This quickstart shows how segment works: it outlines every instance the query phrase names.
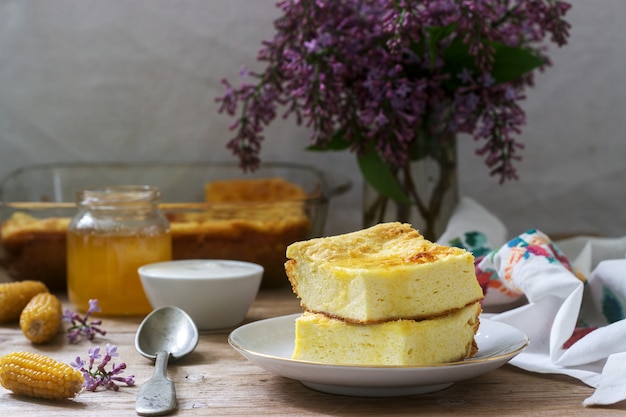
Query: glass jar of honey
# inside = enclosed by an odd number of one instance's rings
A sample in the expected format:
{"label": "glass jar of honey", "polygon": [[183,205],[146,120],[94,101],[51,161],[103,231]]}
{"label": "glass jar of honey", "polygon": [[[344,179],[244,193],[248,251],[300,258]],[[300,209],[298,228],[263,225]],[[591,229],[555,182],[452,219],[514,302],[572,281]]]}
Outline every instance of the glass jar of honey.
{"label": "glass jar of honey", "polygon": [[69,300],[78,310],[87,311],[90,299],[97,299],[102,315],[143,315],[151,311],[151,307],[146,297],[137,271],[140,266],[150,263],[171,260],[172,256],[172,247],[168,221],[159,210],[160,192],[156,187],[127,185],[80,190],[77,195],[78,212],[68,226],[67,245],[67,284]]}

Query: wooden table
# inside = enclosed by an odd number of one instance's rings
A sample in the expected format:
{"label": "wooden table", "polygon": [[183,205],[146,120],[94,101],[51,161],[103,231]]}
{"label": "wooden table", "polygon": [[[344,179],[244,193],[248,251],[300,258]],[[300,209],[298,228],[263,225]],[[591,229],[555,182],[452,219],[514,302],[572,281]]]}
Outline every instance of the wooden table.
{"label": "wooden table", "polygon": [[[577,380],[565,376],[528,373],[509,365],[470,380],[459,382],[444,390],[426,395],[389,398],[360,398],[334,395],[316,392],[295,381],[274,375],[249,362],[227,344],[228,331],[202,334],[197,349],[187,357],[169,364],[168,373],[177,386],[178,409],[172,415],[227,416],[383,416],[393,415],[534,416],[600,416],[623,415],[626,404],[597,408],[583,408],[582,401],[594,391]],[[0,354],[21,350],[39,352],[68,363],[78,355],[85,358],[90,347],[109,343],[117,345],[120,355],[117,362],[127,362],[126,374],[135,374],[137,387],[122,387],[117,391],[83,392],[73,400],[54,402],[19,397],[0,387],[0,414],[11,417],[24,416],[135,416],[134,403],[139,386],[153,374],[153,364],[134,350],[134,334],[142,318],[104,318],[103,327],[109,332],[103,337],[97,337],[94,342],[83,341],[73,345],[66,341],[65,334],[61,333],[49,344],[36,346],[27,341],[17,325],[0,325]],[[261,291],[249,312],[247,321],[300,312],[299,303],[288,288]]]}

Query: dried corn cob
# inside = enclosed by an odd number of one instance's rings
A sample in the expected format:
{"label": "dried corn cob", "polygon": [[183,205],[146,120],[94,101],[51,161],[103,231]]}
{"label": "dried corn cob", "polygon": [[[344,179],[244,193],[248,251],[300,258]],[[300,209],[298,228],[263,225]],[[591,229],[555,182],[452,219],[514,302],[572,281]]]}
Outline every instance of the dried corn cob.
{"label": "dried corn cob", "polygon": [[49,291],[43,282],[37,281],[27,280],[18,282],[0,283],[0,323],[13,322],[17,322],[23,309],[34,295],[43,292]]}
{"label": "dried corn cob", "polygon": [[82,373],[68,365],[45,356],[29,352],[13,352],[0,357],[0,384],[5,388],[17,394],[46,399],[61,399],[74,397],[81,390],[84,379]]}
{"label": "dried corn cob", "polygon": [[26,306],[22,312],[19,319],[20,326],[25,336],[33,343],[42,343],[51,339],[58,331],[61,326],[62,305],[58,298],[50,293],[46,292],[35,295]]}

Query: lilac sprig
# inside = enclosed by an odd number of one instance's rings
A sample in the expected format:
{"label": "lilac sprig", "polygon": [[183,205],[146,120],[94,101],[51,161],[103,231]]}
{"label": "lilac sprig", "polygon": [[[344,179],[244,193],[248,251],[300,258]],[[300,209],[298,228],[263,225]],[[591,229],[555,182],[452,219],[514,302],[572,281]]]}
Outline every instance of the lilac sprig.
{"label": "lilac sprig", "polygon": [[[132,386],[135,384],[134,375],[123,377],[118,375],[123,373],[127,366],[123,362],[118,364],[112,363],[111,370],[107,371],[105,368],[113,358],[119,356],[117,352],[117,346],[108,344],[107,343],[105,356],[100,355],[100,346],[90,348],[88,354],[90,358],[86,361],[77,356],[75,361],[70,363],[72,367],[78,370],[82,373],[84,378],[83,387],[87,390],[95,392],[100,387],[116,391],[120,389],[117,382]],[[102,358],[101,362],[96,366],[96,361]]]}
{"label": "lilac sprig", "polygon": [[98,305],[98,299],[89,299],[89,307],[83,318],[77,313],[70,310],[66,309],[62,316],[62,319],[70,324],[67,330],[68,334],[67,336],[70,343],[78,343],[82,334],[89,340],[93,340],[96,334],[105,335],[106,331],[97,326],[102,325],[102,320],[94,320],[89,323],[89,318],[91,314],[102,311],[101,310]]}

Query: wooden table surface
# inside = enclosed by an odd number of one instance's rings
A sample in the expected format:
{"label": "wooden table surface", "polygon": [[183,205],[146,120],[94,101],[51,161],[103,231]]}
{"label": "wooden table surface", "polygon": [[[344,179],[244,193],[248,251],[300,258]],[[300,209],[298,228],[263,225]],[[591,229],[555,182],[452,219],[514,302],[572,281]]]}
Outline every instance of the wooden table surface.
{"label": "wooden table surface", "polygon": [[[248,361],[227,344],[228,331],[211,333],[202,333],[198,347],[191,355],[169,364],[168,372],[177,387],[178,409],[171,415],[226,416],[383,416],[393,415],[534,416],[601,416],[622,415],[626,410],[626,403],[605,407],[583,408],[582,401],[593,393],[593,389],[570,377],[529,373],[508,365],[484,375],[455,384],[444,390],[430,394],[389,398],[362,398],[326,394],[312,390],[295,381],[271,374]],[[83,341],[77,344],[68,344],[64,333],[60,333],[48,344],[36,346],[27,341],[16,324],[0,326],[0,354],[21,350],[38,352],[68,363],[77,356],[86,357],[89,348],[96,345],[104,346],[108,343],[117,345],[120,356],[116,362],[126,362],[128,366],[125,374],[135,374],[137,386],[122,387],[117,391],[84,391],[72,400],[53,402],[19,397],[0,387],[0,414],[11,417],[24,416],[133,416],[135,398],[140,385],[152,376],[153,364],[135,351],[134,337],[141,318],[104,318],[103,327],[109,333],[98,337],[93,342]],[[301,311],[297,300],[288,288],[261,291],[250,310],[246,321],[252,321]],[[60,295],[68,308],[64,294]]]}

